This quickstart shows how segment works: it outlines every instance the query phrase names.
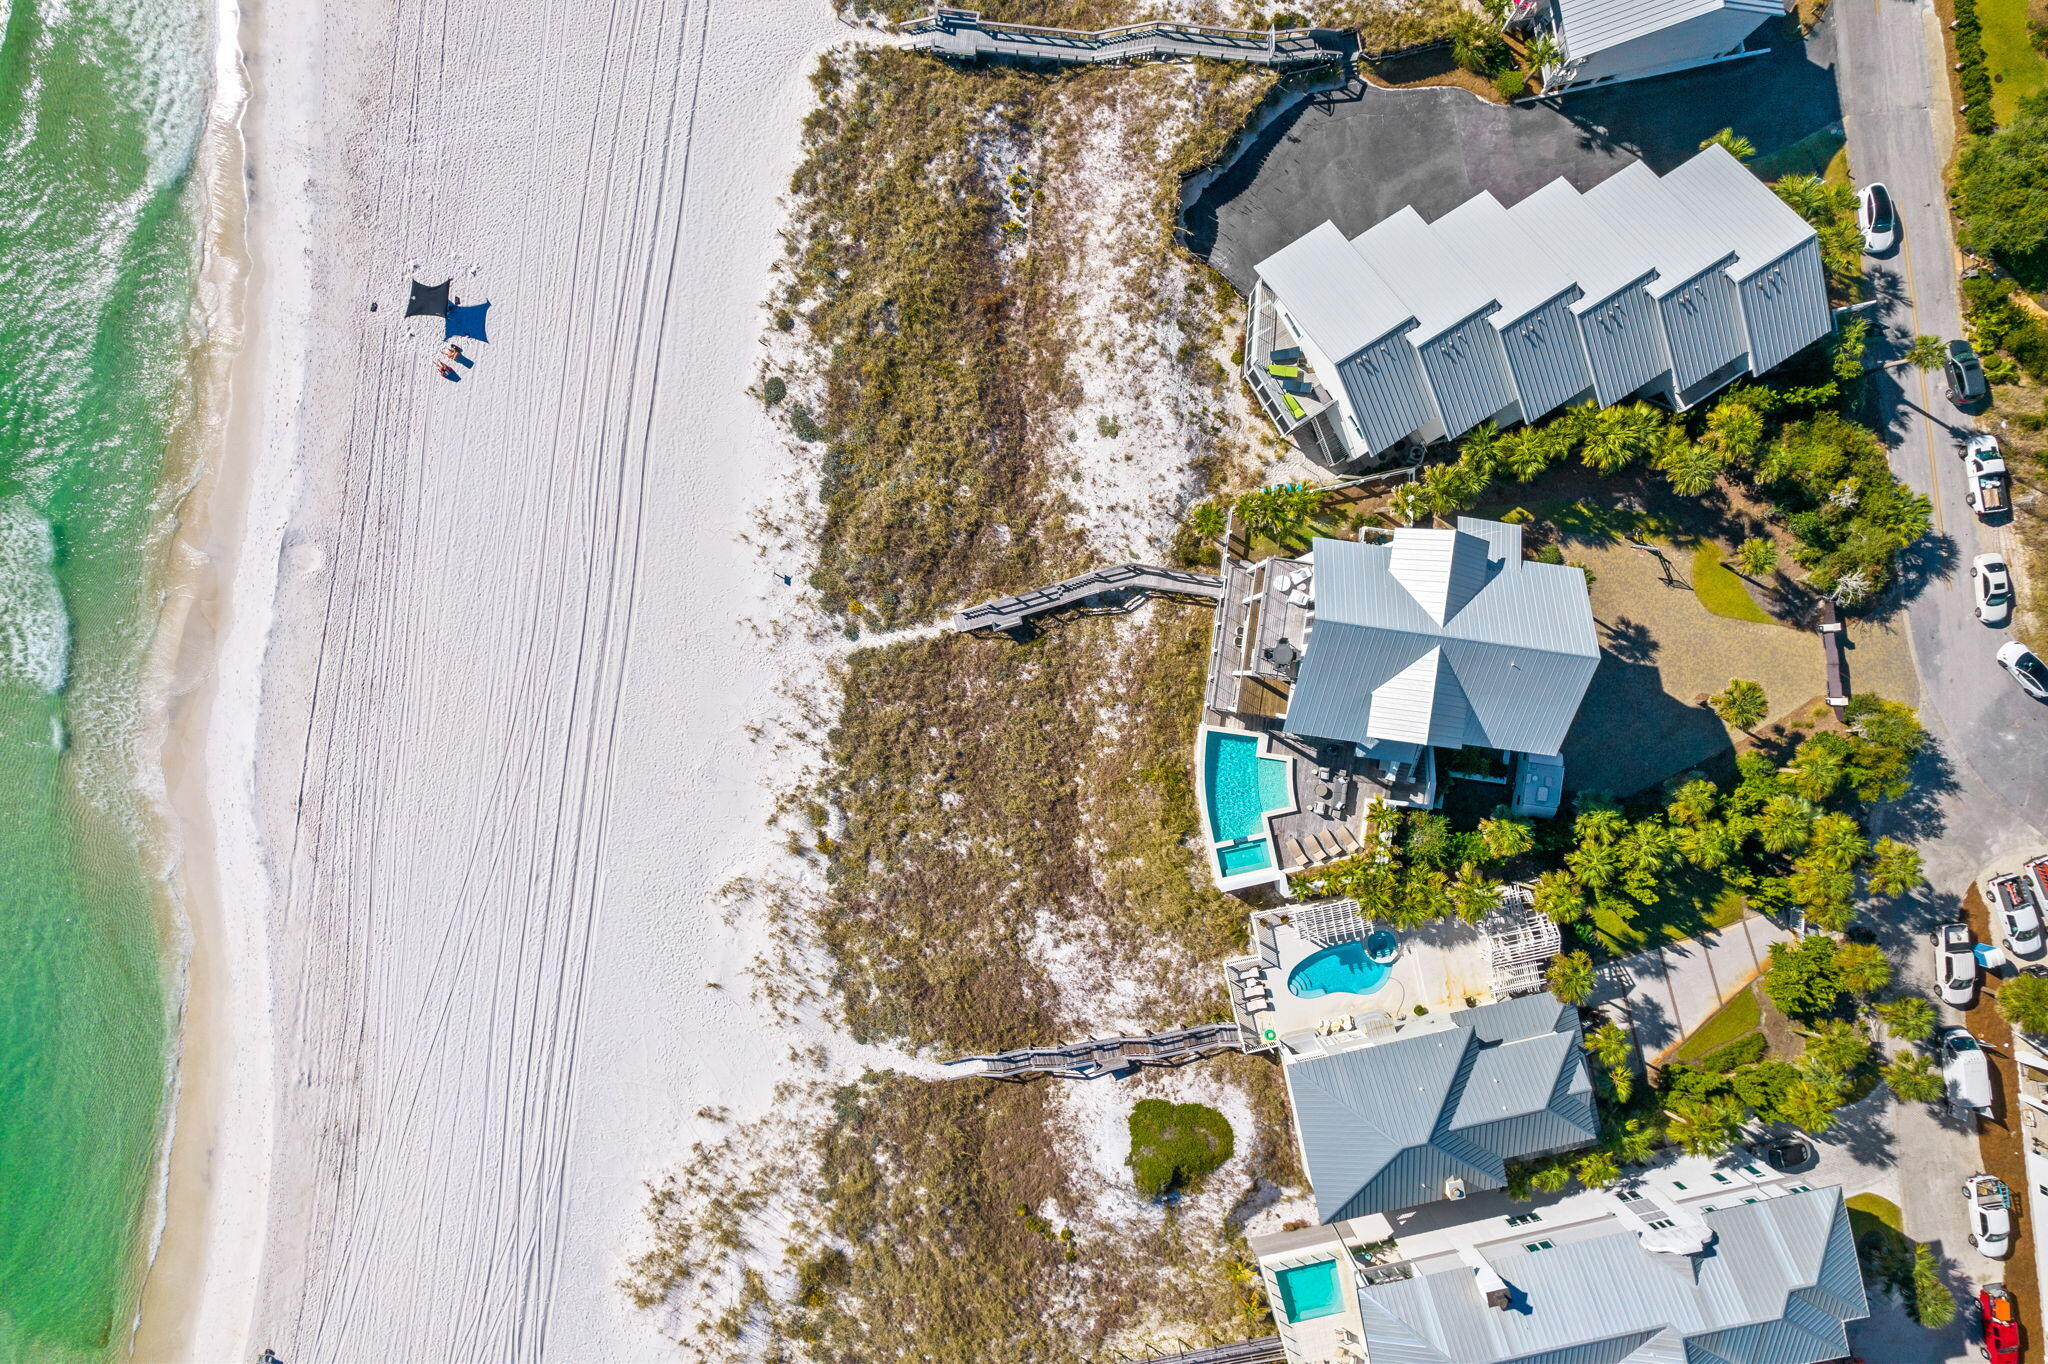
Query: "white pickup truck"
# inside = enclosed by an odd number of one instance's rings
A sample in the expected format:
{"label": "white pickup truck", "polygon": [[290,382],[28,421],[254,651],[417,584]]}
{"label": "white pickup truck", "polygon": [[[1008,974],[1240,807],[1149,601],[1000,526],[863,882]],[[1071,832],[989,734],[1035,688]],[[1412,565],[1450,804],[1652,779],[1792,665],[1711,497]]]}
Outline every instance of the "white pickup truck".
{"label": "white pickup truck", "polygon": [[1971,507],[1982,518],[2007,512],[2010,506],[2009,475],[1997,440],[1989,434],[1980,432],[1971,436],[1963,449],[1968,496]]}

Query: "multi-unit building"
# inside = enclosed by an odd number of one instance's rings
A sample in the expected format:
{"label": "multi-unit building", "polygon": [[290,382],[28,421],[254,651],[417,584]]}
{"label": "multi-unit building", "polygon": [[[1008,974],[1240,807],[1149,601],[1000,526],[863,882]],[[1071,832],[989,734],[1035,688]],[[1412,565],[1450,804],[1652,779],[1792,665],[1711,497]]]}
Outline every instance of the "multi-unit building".
{"label": "multi-unit building", "polygon": [[1562,55],[1559,64],[1545,72],[1545,94],[1555,94],[1681,71],[1746,55],[1750,36],[1763,24],[1786,13],[1782,0],[1524,0],[1523,11],[1532,9],[1546,21]]}
{"label": "multi-unit building", "polygon": [[1245,374],[1273,420],[1313,458],[1332,468],[1360,467],[1398,449],[1456,438],[1484,421],[1504,425],[1537,420],[1569,404],[1645,399],[1683,410],[1741,376],[1761,374],[1829,333],[1833,322],[1817,235],[1809,225],[1722,147],[1711,146],[1661,178],[1638,162],[1583,195],[1561,179],[1510,207],[1483,193],[1430,223],[1408,207],[1350,239],[1328,221],[1258,264],[1250,308]]}

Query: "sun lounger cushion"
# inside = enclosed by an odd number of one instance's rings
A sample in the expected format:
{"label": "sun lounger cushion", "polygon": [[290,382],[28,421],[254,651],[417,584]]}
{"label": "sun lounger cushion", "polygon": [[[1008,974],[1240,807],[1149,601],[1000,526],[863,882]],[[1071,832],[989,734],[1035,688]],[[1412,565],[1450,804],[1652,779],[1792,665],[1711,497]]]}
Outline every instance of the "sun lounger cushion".
{"label": "sun lounger cushion", "polygon": [[1282,393],[1282,398],[1284,406],[1292,416],[1298,419],[1305,416],[1305,409],[1294,395],[1287,393]]}
{"label": "sun lounger cushion", "polygon": [[1298,365],[1288,364],[1269,364],[1267,371],[1270,376],[1285,379],[1299,379],[1301,371]]}

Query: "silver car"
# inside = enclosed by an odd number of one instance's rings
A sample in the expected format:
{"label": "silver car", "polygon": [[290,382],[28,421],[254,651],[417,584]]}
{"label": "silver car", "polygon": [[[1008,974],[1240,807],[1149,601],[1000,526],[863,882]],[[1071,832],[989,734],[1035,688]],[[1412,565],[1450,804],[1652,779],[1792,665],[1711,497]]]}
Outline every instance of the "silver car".
{"label": "silver car", "polygon": [[1972,563],[1972,579],[1976,616],[1983,623],[1994,628],[2005,626],[2010,620],[2013,600],[2011,576],[2007,565],[1999,554],[1987,553],[1975,557]]}
{"label": "silver car", "polygon": [[1992,878],[1987,887],[2001,935],[2003,948],[2012,956],[2029,960],[2040,956],[2044,950],[2043,919],[2025,874],[2015,873]]}
{"label": "silver car", "polygon": [[1997,663],[2011,675],[2015,681],[2029,696],[2038,701],[2048,701],[2048,666],[2044,666],[2041,659],[2023,644],[2017,641],[2009,641],[2000,647],[1995,656]]}
{"label": "silver car", "polygon": [[1943,924],[1936,932],[1937,964],[1941,998],[1944,1002],[1958,1008],[1968,1008],[1974,997],[1979,983],[1979,964],[1971,931],[1965,923]]}

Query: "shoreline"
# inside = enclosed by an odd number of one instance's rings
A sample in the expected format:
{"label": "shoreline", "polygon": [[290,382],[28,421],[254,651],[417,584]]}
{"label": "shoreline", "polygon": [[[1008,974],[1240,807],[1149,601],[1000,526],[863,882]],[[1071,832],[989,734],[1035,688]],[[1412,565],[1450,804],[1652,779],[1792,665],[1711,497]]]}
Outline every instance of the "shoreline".
{"label": "shoreline", "polygon": [[[195,368],[204,374],[194,395],[204,447],[193,460],[162,573],[163,600],[141,700],[158,748],[154,814],[170,858],[164,890],[174,916],[170,949],[183,958],[171,981],[178,990],[156,1221],[126,1353],[140,1360],[240,1358],[253,1305],[253,1253],[260,1251],[268,1154],[268,1005],[261,944],[263,888],[258,878],[250,901],[223,895],[221,837],[211,797],[226,788],[233,768],[212,762],[232,643],[237,643],[235,588],[256,460],[249,424],[261,274],[255,264],[246,121],[261,102],[247,73],[243,47],[250,8],[233,0],[213,0],[213,88],[201,158],[205,203],[201,232],[200,306],[209,326]],[[251,1256],[239,1275],[219,1261]],[[243,1327],[234,1326],[234,1297],[240,1296]]]}

